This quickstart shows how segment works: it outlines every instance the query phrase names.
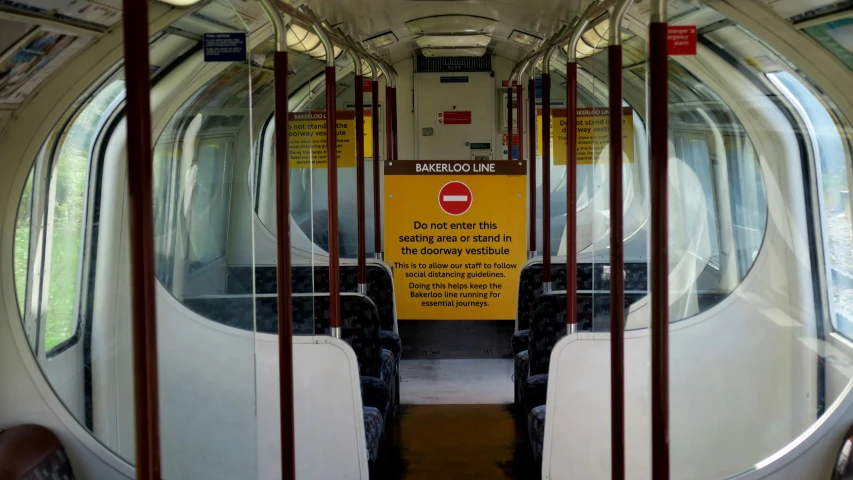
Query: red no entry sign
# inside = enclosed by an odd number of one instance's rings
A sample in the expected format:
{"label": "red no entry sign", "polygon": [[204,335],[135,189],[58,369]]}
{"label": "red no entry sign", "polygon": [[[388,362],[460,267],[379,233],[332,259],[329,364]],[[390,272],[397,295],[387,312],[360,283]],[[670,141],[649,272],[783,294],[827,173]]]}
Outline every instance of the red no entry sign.
{"label": "red no entry sign", "polygon": [[454,181],[446,184],[439,190],[438,201],[440,206],[445,213],[455,216],[461,215],[467,212],[471,207],[473,200],[473,195],[471,189],[462,182]]}

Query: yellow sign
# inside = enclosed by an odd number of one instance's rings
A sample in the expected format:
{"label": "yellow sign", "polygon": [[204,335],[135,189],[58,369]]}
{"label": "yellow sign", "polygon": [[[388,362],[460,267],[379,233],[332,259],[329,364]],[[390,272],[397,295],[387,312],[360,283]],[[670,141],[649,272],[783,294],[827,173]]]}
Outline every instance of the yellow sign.
{"label": "yellow sign", "polygon": [[514,318],[518,292],[518,275],[526,257],[527,244],[526,229],[527,218],[526,163],[514,161],[396,161],[385,164],[385,241],[386,259],[394,269],[394,283],[398,319],[405,320],[507,320]]}
{"label": "yellow sign", "polygon": [[[291,168],[327,168],[326,141],[326,111],[308,111],[310,112],[289,113],[290,163]],[[354,168],[356,164],[355,111],[336,111],[337,140],[337,159],[339,168]],[[364,114],[364,128],[365,158],[371,158],[373,154],[372,137],[372,111],[366,110]]]}
{"label": "yellow sign", "polygon": [[[596,157],[600,158],[597,163],[606,162],[608,159],[601,159],[601,153],[609,143],[609,109],[605,107],[577,108],[577,164],[593,164]],[[567,109],[551,109],[551,125],[552,159],[553,165],[567,165],[567,149]],[[633,126],[633,113],[631,107],[623,107],[623,163],[633,163],[634,159]],[[537,155],[542,156],[542,111],[538,108],[537,125]]]}

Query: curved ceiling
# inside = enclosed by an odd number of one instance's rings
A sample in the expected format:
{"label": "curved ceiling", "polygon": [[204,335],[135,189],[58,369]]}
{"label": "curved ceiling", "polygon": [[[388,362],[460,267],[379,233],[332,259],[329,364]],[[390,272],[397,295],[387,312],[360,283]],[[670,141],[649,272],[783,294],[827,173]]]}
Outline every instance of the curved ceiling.
{"label": "curved ceiling", "polygon": [[521,57],[530,47],[508,40],[513,30],[519,30],[545,39],[563,24],[570,22],[591,0],[370,0],[352,0],[345,2],[331,2],[327,0],[310,0],[305,3],[321,17],[349,32],[354,38],[365,39],[390,31],[397,37],[398,41],[378,50],[383,56],[387,55],[394,62],[410,56],[417,47],[414,41],[415,35],[410,32],[405,23],[415,19],[445,15],[470,15],[489,18],[498,22],[492,36],[492,53],[515,60]]}

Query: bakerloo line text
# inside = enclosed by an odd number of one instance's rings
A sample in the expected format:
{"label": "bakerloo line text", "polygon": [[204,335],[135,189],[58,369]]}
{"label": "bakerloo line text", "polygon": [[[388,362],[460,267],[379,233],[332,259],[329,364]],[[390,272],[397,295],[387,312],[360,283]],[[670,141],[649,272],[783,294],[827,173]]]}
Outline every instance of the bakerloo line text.
{"label": "bakerloo line text", "polygon": [[473,163],[416,163],[416,173],[488,173],[495,172],[495,163],[489,163],[479,162]]}

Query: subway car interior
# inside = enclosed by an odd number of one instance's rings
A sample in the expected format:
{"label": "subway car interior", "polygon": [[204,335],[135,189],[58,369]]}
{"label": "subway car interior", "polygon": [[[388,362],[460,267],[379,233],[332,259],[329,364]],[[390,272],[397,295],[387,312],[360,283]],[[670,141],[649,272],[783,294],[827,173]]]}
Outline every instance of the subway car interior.
{"label": "subway car interior", "polygon": [[853,231],[850,190],[853,178],[853,0],[0,0],[0,480],[381,479],[655,479],[853,479]]}

